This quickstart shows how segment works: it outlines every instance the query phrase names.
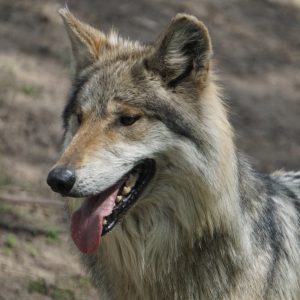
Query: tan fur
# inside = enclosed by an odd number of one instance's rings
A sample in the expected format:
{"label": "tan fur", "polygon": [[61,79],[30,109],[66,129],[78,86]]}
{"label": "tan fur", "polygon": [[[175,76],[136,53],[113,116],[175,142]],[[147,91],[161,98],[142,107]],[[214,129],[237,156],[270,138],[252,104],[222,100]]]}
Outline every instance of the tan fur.
{"label": "tan fur", "polygon": [[[77,57],[77,69],[81,69],[83,67],[89,62],[98,59],[101,52],[104,48],[109,48],[109,45],[106,40],[105,35],[86,24],[82,23],[71,14],[68,10],[64,9],[60,9],[59,12],[63,19],[68,29],[69,36],[72,41],[73,51]],[[85,47],[80,46],[85,44]]]}
{"label": "tan fur", "polygon": [[[65,118],[67,122],[63,155],[56,165],[70,164],[79,172],[80,182],[74,189],[79,193],[100,192],[111,185],[110,177],[124,175],[139,158],[149,157],[155,159],[157,168],[155,175],[134,206],[129,210],[116,227],[104,237],[98,250],[90,255],[81,255],[81,259],[99,290],[101,300],[130,299],[140,300],[257,299],[300,299],[299,207],[300,184],[296,174],[279,173],[272,175],[262,175],[254,172],[243,157],[235,148],[234,136],[213,70],[211,61],[212,47],[207,28],[193,16],[179,14],[173,19],[165,32],[151,48],[125,40],[112,33],[107,36],[80,22],[66,10],[61,10],[70,37],[77,70],[77,79],[88,78],[77,90],[74,108]],[[121,114],[138,114],[142,117],[131,127],[116,125]],[[80,127],[75,120],[81,109],[83,113],[83,122]],[[102,184],[104,188],[96,190]]]}

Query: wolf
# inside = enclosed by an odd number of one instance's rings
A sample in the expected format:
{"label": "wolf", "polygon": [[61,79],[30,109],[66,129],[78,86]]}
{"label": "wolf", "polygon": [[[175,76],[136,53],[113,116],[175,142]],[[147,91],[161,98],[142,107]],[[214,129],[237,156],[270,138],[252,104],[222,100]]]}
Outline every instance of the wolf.
{"label": "wolf", "polygon": [[288,172],[278,171],[272,174],[261,174],[252,169],[243,154],[236,149],[234,132],[228,120],[227,111],[214,69],[212,44],[208,30],[196,17],[186,14],[177,14],[153,45],[145,45],[122,38],[114,30],[106,34],[80,21],[66,8],[59,11],[62,17],[71,43],[74,71],[71,91],[63,115],[65,133],[60,157],[49,173],[46,181],[54,191],[68,197],[68,206],[71,211],[70,224],[71,236],[81,260],[99,291],[100,300],[126,299],[130,300],[263,299],[300,299],[300,172]]}

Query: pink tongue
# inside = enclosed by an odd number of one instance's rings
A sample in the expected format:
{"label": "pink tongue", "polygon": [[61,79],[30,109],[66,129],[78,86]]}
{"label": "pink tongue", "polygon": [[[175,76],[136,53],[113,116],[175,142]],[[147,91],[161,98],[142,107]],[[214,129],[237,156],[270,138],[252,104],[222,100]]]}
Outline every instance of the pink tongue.
{"label": "pink tongue", "polygon": [[73,213],[71,221],[71,235],[74,242],[81,252],[89,254],[95,251],[99,245],[102,231],[102,225],[104,217],[110,215],[113,209],[115,202],[116,197],[119,190],[120,186],[119,184],[112,188],[109,192],[99,196],[97,199],[86,199],[82,205],[78,210]]}

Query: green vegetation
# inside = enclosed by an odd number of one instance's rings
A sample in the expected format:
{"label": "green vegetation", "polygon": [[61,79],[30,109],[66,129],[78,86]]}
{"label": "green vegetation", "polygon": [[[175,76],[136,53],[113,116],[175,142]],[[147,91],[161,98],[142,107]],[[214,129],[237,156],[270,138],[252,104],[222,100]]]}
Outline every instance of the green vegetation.
{"label": "green vegetation", "polygon": [[48,293],[48,288],[45,280],[43,279],[37,279],[39,280],[34,280],[29,282],[28,287],[28,292],[33,293],[38,293],[43,295],[47,295]]}
{"label": "green vegetation", "polygon": [[[48,244],[53,244],[57,243],[61,241],[60,236],[61,233],[59,227],[55,224],[46,221],[43,214],[42,209],[39,209],[26,206],[20,206],[12,205],[5,203],[0,203],[0,214],[1,222],[5,223],[7,230],[13,232],[17,229],[25,233],[36,235],[43,236]],[[8,240],[6,244],[10,247],[15,246],[14,239],[15,235],[13,233],[12,236],[8,236]],[[29,251],[31,255],[35,256],[37,254],[33,251]]]}
{"label": "green vegetation", "polygon": [[0,203],[0,214],[2,213],[6,213],[12,211],[12,209],[11,205],[3,203]]}
{"label": "green vegetation", "polygon": [[14,183],[14,179],[12,177],[5,174],[0,174],[0,187],[3,186],[12,185]]}
{"label": "green vegetation", "polygon": [[[0,203],[0,217],[5,215],[7,220],[16,221],[16,220],[20,221],[21,220],[23,224],[32,223],[32,215],[29,214],[27,209],[21,206],[17,206],[13,204],[4,203]],[[9,222],[11,223],[6,222],[8,228],[12,228],[13,230],[13,226],[14,222]]]}
{"label": "green vegetation", "polygon": [[71,290],[67,289],[62,289],[54,286],[50,292],[49,296],[53,298],[51,299],[60,300],[69,300],[76,299],[75,296],[75,295]]}
{"label": "green vegetation", "polygon": [[41,90],[42,89],[38,86],[34,84],[30,83],[24,83],[21,87],[21,91],[25,94],[32,97],[37,96],[40,94]]}
{"label": "green vegetation", "polygon": [[34,257],[32,258],[38,257],[39,253],[39,249],[34,246],[30,240],[24,243],[23,248],[26,252],[27,253],[32,257]]}
{"label": "green vegetation", "polygon": [[38,280],[33,280],[29,282],[27,290],[31,293],[36,293],[40,294],[45,295],[55,300],[74,300],[76,299],[75,295],[71,290],[67,289],[60,288],[54,285],[50,284],[49,284],[43,279],[36,279]]}
{"label": "green vegetation", "polygon": [[81,289],[81,290],[90,288],[91,287],[91,283],[88,277],[87,276],[75,275],[77,276],[73,276],[72,279],[75,285]]}
{"label": "green vegetation", "polygon": [[78,282],[80,286],[80,287],[85,288],[90,288],[91,286],[91,284],[89,278],[87,276],[83,277],[85,276],[81,276],[78,281]]}
{"label": "green vegetation", "polygon": [[57,229],[49,229],[47,235],[47,240],[49,243],[53,243],[61,241],[60,240],[60,238],[59,233]]}
{"label": "green vegetation", "polygon": [[17,79],[16,78],[15,72],[12,66],[8,65],[4,65],[0,63],[0,106],[4,104],[6,102],[10,102],[13,97],[14,97],[15,91],[15,87]]}
{"label": "green vegetation", "polygon": [[5,243],[4,243],[6,247],[11,248],[17,247],[16,246],[18,243],[17,236],[15,234],[11,233],[10,233],[6,235]]}

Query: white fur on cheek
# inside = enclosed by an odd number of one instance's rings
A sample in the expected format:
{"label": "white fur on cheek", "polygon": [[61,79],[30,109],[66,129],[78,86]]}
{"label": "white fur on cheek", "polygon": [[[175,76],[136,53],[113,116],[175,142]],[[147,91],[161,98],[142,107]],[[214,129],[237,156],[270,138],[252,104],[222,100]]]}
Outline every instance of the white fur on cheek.
{"label": "white fur on cheek", "polygon": [[139,142],[129,142],[127,143],[121,142],[111,145],[109,148],[96,152],[87,159],[80,168],[76,170],[76,182],[70,194],[84,196],[95,195],[105,190],[114,184],[119,180],[137,164],[141,160],[147,158],[154,158],[155,154],[164,151],[168,145],[168,140],[167,136],[160,136],[157,139],[157,130],[151,134],[147,135],[147,138]]}

